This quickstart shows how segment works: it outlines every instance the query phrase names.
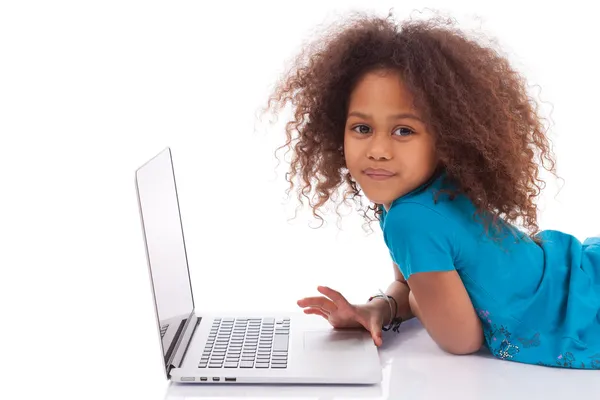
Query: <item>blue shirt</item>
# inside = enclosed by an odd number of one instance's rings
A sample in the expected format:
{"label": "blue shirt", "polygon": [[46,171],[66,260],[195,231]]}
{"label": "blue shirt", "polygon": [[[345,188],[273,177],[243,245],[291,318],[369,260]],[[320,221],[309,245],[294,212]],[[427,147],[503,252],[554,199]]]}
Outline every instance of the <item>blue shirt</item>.
{"label": "blue shirt", "polygon": [[415,273],[456,270],[461,279],[482,322],[486,345],[494,356],[501,359],[548,366],[587,369],[600,369],[600,238],[588,238],[582,243],[571,235],[553,230],[540,231],[537,236],[543,240],[539,245],[521,231],[501,220],[501,231],[504,236],[499,243],[486,236],[483,223],[473,217],[476,210],[474,204],[464,195],[460,194],[452,199],[446,194],[440,194],[436,203],[434,197],[438,189],[453,188],[452,182],[444,180],[446,172],[435,174],[430,181],[394,201],[387,213],[383,207],[380,222],[386,244],[393,259],[407,280]]}

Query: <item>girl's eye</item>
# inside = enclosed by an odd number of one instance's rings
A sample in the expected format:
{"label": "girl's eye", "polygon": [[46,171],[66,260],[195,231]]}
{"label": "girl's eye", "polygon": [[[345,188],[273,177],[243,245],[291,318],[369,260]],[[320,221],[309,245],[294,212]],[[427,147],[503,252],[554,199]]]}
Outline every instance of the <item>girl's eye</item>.
{"label": "girl's eye", "polygon": [[405,127],[400,127],[402,128],[398,128],[395,132],[402,132],[397,135],[399,136],[409,136],[413,134],[414,132],[414,131],[410,129]]}
{"label": "girl's eye", "polygon": [[[369,127],[365,125],[358,125],[352,129],[354,131],[360,134],[365,134],[369,133]],[[361,130],[357,131],[357,128],[364,128],[367,130]]]}

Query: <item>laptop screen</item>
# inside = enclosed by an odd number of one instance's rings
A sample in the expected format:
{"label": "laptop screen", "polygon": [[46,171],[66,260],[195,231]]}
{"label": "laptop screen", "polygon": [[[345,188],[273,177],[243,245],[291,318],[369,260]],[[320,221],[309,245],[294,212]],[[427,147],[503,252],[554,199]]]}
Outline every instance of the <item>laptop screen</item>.
{"label": "laptop screen", "polygon": [[165,367],[175,349],[177,341],[187,320],[194,309],[186,252],[170,149],[166,148],[136,171],[137,191],[152,287],[161,339]]}

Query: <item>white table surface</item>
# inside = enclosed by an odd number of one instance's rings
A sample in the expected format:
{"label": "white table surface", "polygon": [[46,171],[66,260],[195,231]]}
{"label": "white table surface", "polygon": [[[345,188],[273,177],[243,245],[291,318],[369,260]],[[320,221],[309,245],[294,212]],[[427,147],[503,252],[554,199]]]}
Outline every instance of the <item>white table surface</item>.
{"label": "white table surface", "polygon": [[371,386],[258,385],[205,385],[169,383],[164,400],[203,399],[254,399],[271,398],[312,399],[482,399],[488,400],[493,399],[511,400],[518,399],[568,399],[572,397],[593,399],[600,398],[600,371],[570,370],[527,365],[495,359],[484,351],[470,356],[455,356],[444,353],[433,342],[417,320],[411,320],[402,325],[399,333],[385,332],[384,344],[380,349],[380,354],[383,376],[382,384]]}

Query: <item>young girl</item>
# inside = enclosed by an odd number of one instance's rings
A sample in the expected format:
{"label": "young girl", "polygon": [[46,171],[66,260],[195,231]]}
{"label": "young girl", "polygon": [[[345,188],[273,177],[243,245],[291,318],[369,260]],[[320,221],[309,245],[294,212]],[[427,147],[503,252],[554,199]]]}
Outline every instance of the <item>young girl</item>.
{"label": "young girl", "polygon": [[325,286],[317,289],[325,296],[305,298],[297,302],[307,313],[325,317],[336,328],[363,326],[371,332],[375,345],[382,345],[381,329],[416,316],[432,338],[443,349],[454,354],[470,354],[485,344],[496,358],[532,364],[587,369],[600,369],[600,238],[591,238],[582,243],[573,236],[556,231],[539,231],[535,201],[543,181],[538,178],[537,156],[544,168],[554,173],[554,160],[537,111],[526,92],[524,79],[494,49],[481,45],[445,20],[407,21],[399,25],[388,19],[359,15],[334,28],[299,55],[296,66],[277,87],[267,106],[279,109],[289,101],[295,106],[294,120],[287,124],[287,145],[294,151],[288,180],[300,179],[299,200],[315,190],[311,205],[316,213],[340,187],[346,187],[345,198],[365,195],[372,203],[365,212],[377,216],[393,263],[395,279],[384,294],[359,305],[350,304],[341,294]]}

